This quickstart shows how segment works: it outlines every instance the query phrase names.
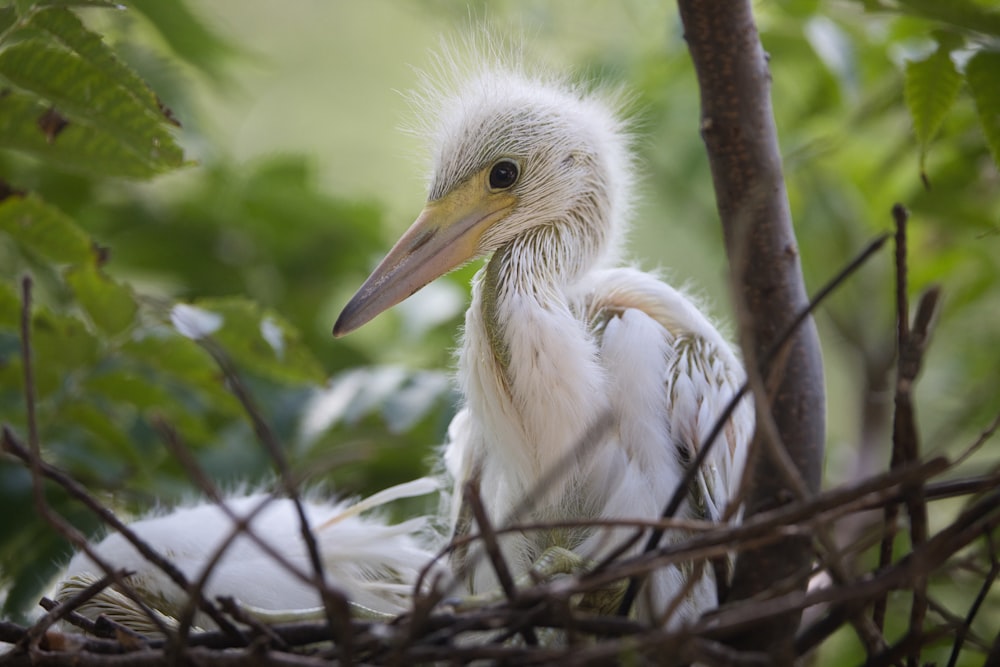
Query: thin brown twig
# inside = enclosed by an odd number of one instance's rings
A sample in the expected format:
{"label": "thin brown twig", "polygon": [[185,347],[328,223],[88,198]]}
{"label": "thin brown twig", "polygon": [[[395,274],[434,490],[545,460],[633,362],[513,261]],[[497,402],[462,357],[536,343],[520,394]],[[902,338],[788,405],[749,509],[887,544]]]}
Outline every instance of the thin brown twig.
{"label": "thin brown twig", "polygon": [[983,537],[990,560],[991,565],[989,571],[984,578],[979,590],[962,623],[956,628],[953,646],[948,660],[947,667],[954,667],[957,663],[959,655],[971,629],[972,624],[993,585],[1000,574],[1000,559],[998,559],[994,542],[990,533],[985,533]]}
{"label": "thin brown twig", "polygon": [[[305,584],[312,584],[313,580],[308,573],[293,563],[270,543],[260,537],[251,525],[255,517],[277,498],[270,494],[243,516],[235,513],[210,477],[206,474],[184,443],[176,430],[164,420],[158,418],[153,421],[155,427],[160,433],[167,448],[184,469],[187,475],[233,524],[229,539],[219,546],[204,567],[199,581],[202,586],[210,574],[214,565],[228,546],[231,539],[239,535],[244,535],[272,559],[272,561]],[[328,593],[340,599],[344,608],[348,608],[348,598],[340,591],[331,587]],[[183,613],[185,617],[194,611],[190,603]],[[350,624],[349,613],[341,622]]]}
{"label": "thin brown twig", "polygon": [[[787,345],[796,331],[818,306],[885,244],[889,234],[882,234],[869,243],[854,259],[820,289],[809,302],[791,321],[769,350],[764,360],[766,364]],[[685,498],[694,479],[731,416],[748,391],[750,384],[748,379],[730,400],[723,411],[716,419],[707,437],[686,469],[673,494],[661,514],[662,519],[674,516]],[[641,538],[642,532],[638,531],[619,547],[602,560],[594,569],[602,569],[621,556]],[[637,580],[630,582],[618,611],[619,615],[628,616],[641,582]],[[654,530],[647,540],[643,551],[650,551],[656,548],[663,536],[663,532]]]}
{"label": "thin brown twig", "polygon": [[191,582],[188,592],[188,600],[178,618],[177,641],[173,643],[180,651],[186,643],[187,638],[192,630],[197,606],[196,602],[199,597],[203,597],[209,579],[224,556],[234,541],[242,535],[252,532],[250,528],[250,522],[270,503],[270,498],[264,498],[245,516],[235,518],[229,532],[208,557],[200,566],[200,572],[197,578]]}
{"label": "thin brown twig", "polygon": [[60,603],[56,604],[37,620],[27,633],[26,640],[34,647],[50,627],[61,620],[109,586],[113,584],[116,580],[125,579],[130,573],[124,570],[118,570],[100,578]]}
{"label": "thin brown twig", "polygon": [[[478,484],[470,480],[463,489],[463,500],[468,503],[481,535],[484,548],[503,591],[508,600],[512,602],[517,598],[517,589],[506,560],[499,545],[496,534],[488,517],[479,492]],[[530,625],[520,632],[529,646],[538,646],[538,640]]]}
{"label": "thin brown twig", "polygon": [[[115,571],[89,544],[84,536],[61,516],[50,508],[45,497],[43,479],[49,467],[42,458],[36,418],[36,393],[34,374],[31,328],[32,298],[32,281],[30,275],[25,275],[22,280],[20,327],[24,381],[24,392],[29,440],[29,446],[25,448],[9,428],[3,427],[2,441],[3,449],[18,456],[28,464],[32,479],[32,488],[34,503],[39,515],[61,535],[68,539],[77,549],[84,552],[110,575],[114,576]],[[117,577],[115,583],[122,587],[149,614],[148,608],[141,602],[137,600],[138,596],[127,585],[122,578]],[[32,636],[29,640],[37,643],[37,637]],[[111,515],[101,506],[104,515]],[[94,500],[93,505],[101,507]],[[75,485],[81,492],[83,488]]]}
{"label": "thin brown twig", "polygon": [[[158,567],[176,584],[186,591],[188,587],[187,579],[174,564],[153,549],[106,507],[87,492],[84,487],[60,470],[44,461],[39,461],[39,469],[41,474],[59,485],[70,495],[95,514],[107,526],[118,532],[146,559]],[[106,573],[114,573],[116,568],[99,555],[81,534],[66,523],[59,529],[62,534],[70,536],[74,546],[86,554]],[[116,580],[115,584],[144,611],[162,634],[169,637],[171,632],[149,609],[146,603],[125,580]],[[31,453],[5,425],[2,430],[2,445],[4,450],[27,462],[31,462]],[[199,596],[199,606],[224,631],[236,637],[240,636],[239,632],[211,602]]]}
{"label": "thin brown twig", "polygon": [[[913,580],[927,575],[943,565],[948,559],[985,531],[993,530],[1000,526],[1000,491],[994,490],[970,505],[947,527],[895,563],[878,570],[867,579],[859,582],[849,591],[834,599],[837,605],[851,605],[860,600],[872,600],[879,599],[890,591],[910,586]],[[795,642],[799,656],[812,649],[828,635],[814,632],[812,628],[806,628]],[[833,608],[830,613],[837,613],[839,609]]]}
{"label": "thin brown twig", "polygon": [[[516,506],[494,528],[498,533],[506,527],[520,522],[561,477],[565,476],[570,468],[569,463],[587,457],[602,442],[601,438],[613,427],[613,416],[608,410],[597,417],[575,446],[545,472],[534,486]],[[414,587],[414,591],[425,591],[427,578],[436,567],[441,559],[456,552],[469,543],[465,535],[455,537],[436,554],[422,569],[416,580]],[[449,588],[430,593],[438,602],[464,585],[464,581],[473,570],[478,559],[484,555],[480,553],[458,559],[456,575]]]}
{"label": "thin brown twig", "polygon": [[496,534],[488,517],[476,484],[468,482],[463,489],[463,500],[469,504],[474,518],[479,528],[485,551],[493,567],[502,590],[508,600],[513,601],[517,596],[516,586],[507,563],[501,551]]}
{"label": "thin brown twig", "polygon": [[289,650],[291,647],[273,628],[248,613],[231,597],[225,596],[219,598],[219,605],[238,622],[249,627],[260,636],[265,638],[273,645],[280,650]]}
{"label": "thin brown twig", "polygon": [[[796,465],[783,442],[771,410],[771,398],[777,390],[776,379],[784,370],[784,358],[767,365],[773,375],[765,388],[763,379],[755,369],[763,367],[751,359],[747,360],[748,378],[753,396],[766,396],[769,400],[756,402],[757,425],[754,443],[762,443],[765,454],[770,457],[773,466],[783,477],[792,495],[799,501],[806,501],[810,496],[810,492]],[[813,540],[821,546],[823,551],[822,561],[834,586],[845,587],[850,585],[852,579],[825,522],[814,521]],[[851,623],[869,656],[885,648],[885,641],[879,629],[860,613],[860,609],[847,609],[846,619]],[[798,586],[810,576],[809,572],[803,571],[797,574],[791,572],[787,578],[787,584]],[[754,346],[745,346],[745,349],[752,350]]]}
{"label": "thin brown twig", "polygon": [[963,463],[982,447],[996,432],[1000,427],[1000,413],[998,413],[993,420],[965,450],[955,461],[956,465]]}
{"label": "thin brown twig", "polygon": [[44,486],[41,479],[40,464],[42,460],[36,414],[36,391],[35,387],[31,329],[32,297],[32,280],[30,275],[24,275],[21,284],[21,302],[20,331],[24,388],[25,407],[27,422],[28,442],[32,455],[29,466],[32,477],[34,501],[40,513],[48,518],[50,514],[44,495]]}
{"label": "thin brown twig", "polygon": [[[912,399],[912,389],[921,365],[939,294],[938,289],[932,289],[920,300],[916,321],[911,329],[909,321],[907,266],[907,231],[908,213],[902,205],[897,204],[891,209],[896,228],[895,242],[897,339],[897,372],[892,437],[893,444],[890,468],[919,459],[919,437],[917,433],[915,411]],[[915,547],[927,540],[927,512],[920,482],[904,489],[910,529],[910,545]],[[926,580],[914,581],[910,617],[910,632],[916,637],[920,635],[927,609]],[[898,513],[896,505],[885,508],[885,535],[879,553],[879,566],[884,567],[891,561],[894,540],[893,529]],[[882,630],[887,604],[885,599],[878,599],[873,610],[873,623]],[[907,658],[908,667],[918,667],[920,640],[912,641],[912,651]]]}
{"label": "thin brown twig", "polygon": [[[757,436],[755,440],[763,443],[774,466],[783,475],[788,486],[799,501],[807,500],[810,496],[809,490],[783,442],[770,409],[762,406],[757,409]],[[825,524],[816,522],[813,540],[822,546],[825,565],[833,585],[843,587],[850,586],[852,578],[847,567],[838,552],[837,546]],[[885,641],[879,629],[872,623],[861,615],[859,609],[849,609],[846,617],[855,629],[856,633],[870,656],[885,647]],[[748,364],[752,389],[755,396],[765,393],[769,398],[777,388],[764,388],[759,374],[751,370],[759,367],[755,364]],[[770,364],[772,372],[781,368],[779,364]],[[800,581],[809,575],[803,571],[800,575]]]}
{"label": "thin brown twig", "polygon": [[884,667],[898,664],[902,658],[919,654],[922,647],[935,641],[943,639],[949,636],[950,632],[948,628],[937,628],[925,633],[922,629],[910,628],[906,634],[879,654],[872,657],[865,663],[865,667]]}
{"label": "thin brown twig", "polygon": [[[111,619],[107,615],[101,614],[95,620],[74,611],[67,611],[61,619],[97,638],[114,639],[120,642],[126,637],[133,648],[141,643],[145,646],[149,645],[150,639],[141,634]],[[39,606],[48,611],[56,609],[60,604],[44,596],[39,602]]]}
{"label": "thin brown twig", "polygon": [[[201,591],[204,587],[219,561],[236,537],[242,534],[247,536],[270,556],[274,562],[291,572],[305,583],[312,584],[312,578],[294,566],[279,552],[259,537],[251,528],[250,523],[274,500],[274,496],[268,496],[242,516],[236,514],[228,504],[212,480],[203,470],[181,441],[181,437],[171,425],[159,417],[154,417],[152,421],[154,428],[159,431],[167,448],[181,464],[190,480],[194,481],[202,493],[206,495],[232,523],[232,527],[226,539],[216,547],[203,566],[198,580],[191,585]],[[181,612],[179,618],[179,635],[186,638],[194,617],[196,596],[189,594],[189,600]]]}
{"label": "thin brown twig", "polygon": [[351,660],[351,648],[352,640],[349,625],[345,620],[350,617],[349,608],[342,596],[334,595],[327,584],[324,566],[315,537],[305,512],[296,486],[292,481],[290,469],[282,447],[270,426],[263,418],[251,395],[244,385],[238,372],[222,349],[209,339],[202,339],[198,341],[213,358],[226,378],[229,389],[238,400],[251,420],[258,439],[263,445],[277,468],[284,491],[292,502],[299,520],[301,536],[304,541],[314,575],[312,582],[319,594],[326,617],[331,629],[337,636],[347,662]]}
{"label": "thin brown twig", "polygon": [[[98,629],[96,621],[83,615],[71,610],[66,610],[62,615],[61,619],[81,629],[86,633],[97,637],[106,638],[114,636],[105,633]],[[39,607],[47,611],[52,611],[62,604],[43,596],[38,603]]]}

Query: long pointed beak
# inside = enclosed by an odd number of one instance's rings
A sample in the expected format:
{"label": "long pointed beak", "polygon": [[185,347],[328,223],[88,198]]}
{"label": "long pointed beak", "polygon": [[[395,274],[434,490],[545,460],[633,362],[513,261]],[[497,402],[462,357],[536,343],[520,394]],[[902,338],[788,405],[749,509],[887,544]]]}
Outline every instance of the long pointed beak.
{"label": "long pointed beak", "polygon": [[397,242],[345,307],[333,328],[333,335],[339,337],[360,327],[382,312],[402,301],[435,279],[476,257],[480,252],[480,239],[485,229],[507,215],[517,199],[511,193],[492,193],[482,187],[480,179],[473,177],[439,200],[430,201],[412,225]]}

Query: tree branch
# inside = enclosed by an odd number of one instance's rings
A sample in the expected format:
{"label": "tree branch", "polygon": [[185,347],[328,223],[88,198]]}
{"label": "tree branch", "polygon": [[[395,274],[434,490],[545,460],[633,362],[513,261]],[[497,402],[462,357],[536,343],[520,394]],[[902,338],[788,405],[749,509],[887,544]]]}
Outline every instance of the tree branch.
{"label": "tree branch", "polygon": [[[730,267],[743,350],[749,373],[759,373],[765,385],[776,388],[770,401],[757,397],[758,410],[769,409],[781,443],[798,470],[808,493],[819,489],[825,435],[824,382],[818,339],[812,319],[805,321],[792,340],[775,378],[775,364],[766,353],[807,301],[782,173],[780,153],[769,95],[770,75],[748,0],[678,0],[680,14],[701,90],[701,130],[708,154]],[[799,536],[738,557],[730,598],[741,601],[767,589],[772,582],[801,574],[804,587],[811,558],[809,541]],[[749,517],[787,501],[792,497],[776,462],[762,447],[751,472],[746,512]],[[787,654],[800,614],[792,612],[786,616],[763,621],[730,641],[737,648]]]}

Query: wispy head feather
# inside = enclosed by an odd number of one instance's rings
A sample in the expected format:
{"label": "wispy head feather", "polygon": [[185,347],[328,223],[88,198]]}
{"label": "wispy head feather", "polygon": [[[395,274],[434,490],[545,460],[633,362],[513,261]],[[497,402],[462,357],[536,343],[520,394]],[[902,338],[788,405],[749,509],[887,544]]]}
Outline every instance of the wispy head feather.
{"label": "wispy head feather", "polygon": [[457,41],[444,42],[427,70],[418,72],[419,86],[410,98],[417,121],[412,130],[426,139],[431,157],[429,199],[439,199],[470,176],[501,157],[517,157],[525,167],[525,181],[533,180],[534,191],[525,192],[535,221],[563,218],[570,206],[599,199],[600,210],[590,211],[606,229],[599,244],[605,249],[612,249],[629,216],[633,177],[629,128],[622,111],[629,100],[622,92],[528,64],[523,43],[482,28]]}

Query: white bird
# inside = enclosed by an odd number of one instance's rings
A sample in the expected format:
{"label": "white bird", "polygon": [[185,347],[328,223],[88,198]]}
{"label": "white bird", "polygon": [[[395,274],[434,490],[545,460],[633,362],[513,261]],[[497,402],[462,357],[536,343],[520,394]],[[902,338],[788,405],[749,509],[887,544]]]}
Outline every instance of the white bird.
{"label": "white bird", "polygon": [[[530,75],[521,64],[490,51],[473,59],[496,63],[464,74],[456,66],[444,88],[428,88],[421,97],[434,155],[429,200],[421,214],[344,309],[333,331],[343,336],[457,266],[482,255],[490,258],[475,278],[456,370],[464,402],[450,429],[444,460],[455,487],[450,515],[452,533],[458,537],[473,530],[460,490],[475,480],[492,523],[658,517],[715,422],[744,381],[743,367],[725,339],[688,297],[650,274],[618,265],[619,243],[631,211],[633,168],[628,132],[614,97],[552,76]],[[357,505],[311,503],[306,506],[331,583],[345,592],[361,612],[394,614],[407,610],[418,572],[433,556],[424,540],[428,517],[392,525],[356,514],[393,498],[426,492],[418,482],[389,490]],[[208,578],[206,596],[230,595],[262,617],[316,617],[319,595],[243,535],[234,542]],[[217,547],[233,528],[228,516],[205,503],[130,525],[141,538],[175,562],[188,579],[197,579]],[[720,521],[731,512],[754,422],[750,400],[742,400],[697,476],[696,488],[677,516]],[[505,559],[520,576],[558,549],[569,550],[584,564],[607,555],[624,533],[584,527],[518,533],[500,538]],[[128,583],[171,625],[187,602],[186,594],[119,535],[111,535],[94,547],[108,563],[136,571]],[[252,521],[252,531],[303,571],[310,571],[291,501],[279,499]],[[656,620],[697,570],[689,567],[666,567],[647,580],[638,614]],[[141,632],[155,631],[144,611],[111,588],[80,609],[91,616],[104,611]],[[702,569],[668,623],[681,623],[716,604],[712,568]],[[453,564],[471,596],[498,590],[491,564],[460,549]],[[82,553],[71,560],[55,596],[64,600],[105,573]],[[595,424],[611,423],[586,450],[577,447]],[[245,513],[261,499],[251,496],[230,501],[237,513]],[[534,500],[526,513],[512,516],[528,496]],[[688,534],[668,531],[665,540],[682,541]],[[614,599],[593,606],[613,612]],[[209,620],[199,614],[196,625],[210,627]]]}
{"label": "white bird", "polygon": [[[133,522],[128,527],[144,543],[173,564],[190,583],[198,582],[210,567],[202,595],[212,603],[220,596],[232,597],[246,612],[268,621],[322,618],[321,597],[309,579],[313,571],[293,501],[257,493],[227,498],[228,513],[212,502],[205,501]],[[360,514],[400,498],[422,495],[438,490],[437,480],[424,478],[389,488],[357,503],[303,500],[303,509],[316,541],[328,584],[348,598],[355,612],[371,617],[394,616],[410,608],[412,592],[422,567],[433,559],[426,543],[432,540],[427,516],[393,524]],[[125,582],[167,628],[177,628],[189,595],[155,564],[147,560],[123,535],[115,531],[91,547],[99,558],[114,568],[131,572]],[[76,611],[94,620],[100,613],[142,634],[158,636],[158,625],[118,586],[113,584],[87,600]],[[65,601],[107,574],[90,556],[80,551],[69,561],[51,597],[57,601]],[[210,618],[200,609],[192,621],[196,630],[216,627]],[[269,547],[265,549],[233,521],[229,513],[248,522],[248,530]],[[216,563],[210,563],[220,549],[222,554]],[[285,563],[274,558],[276,552]]]}
{"label": "white bird", "polygon": [[[466,481],[476,480],[493,526],[502,525],[514,509],[545,480],[547,486],[519,522],[585,519],[658,518],[690,462],[745,377],[742,365],[726,340],[688,297],[651,274],[618,265],[618,246],[633,205],[633,165],[629,134],[615,96],[552,76],[529,73],[517,59],[498,55],[502,45],[472,58],[487,65],[464,71],[444,57],[445,85],[428,89],[418,97],[433,155],[428,200],[423,210],[343,310],[333,330],[338,337],[352,331],[438,277],[477,257],[490,257],[474,279],[456,370],[465,403],[451,426],[444,460],[457,488],[451,518],[455,535],[470,531],[460,492]],[[749,398],[737,406],[697,477],[697,488],[676,516],[721,521],[739,481],[755,420]],[[569,549],[582,559],[599,559],[617,544],[604,531],[584,528],[523,533],[502,538],[502,550],[515,575],[522,575],[554,546]],[[655,573],[639,600],[644,617],[659,614],[682,588],[694,568],[668,567]],[[713,575],[706,567],[669,622],[680,623],[717,603]],[[468,594],[484,594],[497,587],[491,564],[456,562],[456,571],[469,564]],[[612,423],[596,446],[575,450],[593,425],[608,414]],[[681,540],[685,535],[667,532],[666,540]]]}

